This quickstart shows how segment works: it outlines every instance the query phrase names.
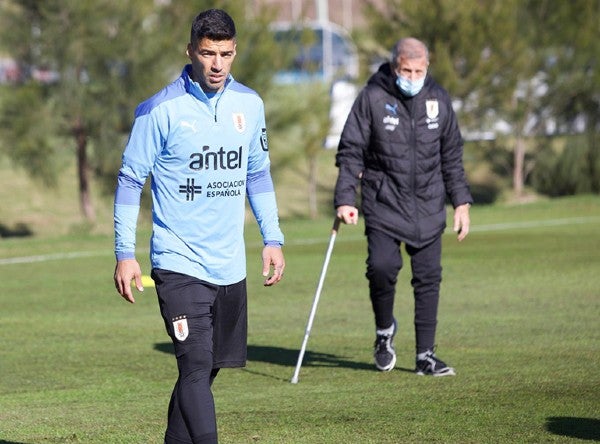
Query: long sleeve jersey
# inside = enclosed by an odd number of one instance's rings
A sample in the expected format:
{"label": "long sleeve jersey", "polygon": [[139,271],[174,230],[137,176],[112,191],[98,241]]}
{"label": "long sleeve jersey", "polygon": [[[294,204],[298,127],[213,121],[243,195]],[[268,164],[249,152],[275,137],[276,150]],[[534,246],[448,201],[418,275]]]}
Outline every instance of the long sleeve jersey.
{"label": "long sleeve jersey", "polygon": [[135,257],[136,228],[142,189],[149,174],[151,179],[153,231],[151,240],[150,257],[152,267],[179,272],[219,285],[229,285],[246,278],[246,263],[244,237],[244,220],[246,195],[259,226],[265,244],[283,245],[284,238],[279,226],[278,214],[270,167],[263,102],[256,92],[235,81],[230,74],[223,90],[210,99],[190,76],[192,65],[187,65],[179,78],[137,107],[131,133],[124,152],[118,177],[114,208],[115,252],[117,261]]}

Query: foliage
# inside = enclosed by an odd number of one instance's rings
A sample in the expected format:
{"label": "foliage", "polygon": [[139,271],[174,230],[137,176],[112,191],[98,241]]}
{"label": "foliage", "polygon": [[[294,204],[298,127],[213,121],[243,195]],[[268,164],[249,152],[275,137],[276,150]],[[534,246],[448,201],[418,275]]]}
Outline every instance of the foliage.
{"label": "foliage", "polygon": [[[100,0],[96,2],[72,0],[18,1],[8,0],[0,4],[0,40],[3,50],[18,60],[25,73],[41,67],[57,75],[56,79],[41,86],[30,80],[11,86],[18,94],[2,101],[0,112],[1,133],[5,154],[27,167],[33,176],[46,178],[50,183],[60,171],[51,166],[55,150],[75,149],[90,164],[80,166],[83,175],[91,168],[107,193],[112,193],[123,147],[129,131],[136,105],[175,78],[186,62],[185,50],[192,18],[201,10],[213,7],[221,7],[230,11],[235,20],[238,33],[238,56],[233,73],[236,78],[264,94],[268,91],[274,66],[264,63],[264,59],[275,47],[266,25],[274,15],[272,10],[257,10],[252,21],[245,20],[246,4],[240,0],[221,1],[155,2],[144,0],[130,0],[122,1]],[[36,132],[22,137],[19,128],[35,128]],[[33,111],[15,115],[14,109]],[[56,138],[66,142],[54,146]],[[38,171],[35,161],[45,168]]]}
{"label": "foliage", "polygon": [[[558,163],[564,161],[572,165],[574,156],[580,158],[583,168],[577,170],[568,181],[574,185],[563,188],[566,194],[570,194],[571,190],[584,190],[600,194],[600,144],[598,135],[600,131],[600,64],[598,57],[600,50],[600,2],[581,0],[564,3],[547,0],[530,0],[527,5],[540,25],[536,40],[537,48],[544,56],[545,63],[542,68],[549,86],[548,93],[542,99],[542,105],[545,111],[544,120],[552,120],[555,126],[554,133],[585,134],[585,138],[577,138],[580,147],[571,147],[555,160],[557,168],[565,172],[570,168],[567,164],[563,169]],[[557,190],[545,190],[550,195],[556,195],[562,191],[559,186]]]}
{"label": "foliage", "polygon": [[598,177],[593,175],[600,170],[600,159],[592,157],[592,152],[584,137],[569,138],[564,148],[557,153],[551,146],[547,146],[538,160],[532,179],[533,186],[540,192],[553,197],[596,192],[594,180],[598,181]]}
{"label": "foliage", "polygon": [[270,129],[274,135],[271,139],[276,151],[284,151],[283,155],[276,152],[272,152],[274,174],[285,168],[298,168],[297,161],[299,157],[306,160],[308,168],[306,193],[309,218],[316,218],[319,212],[318,203],[318,167],[317,163],[319,154],[323,151],[324,142],[330,128],[329,110],[330,106],[329,92],[326,84],[316,82],[297,85],[274,87],[266,99],[267,119]]}
{"label": "foliage", "polygon": [[[372,36],[378,36],[381,47],[390,48],[399,37],[413,35],[425,41],[431,50],[431,73],[459,102],[459,117],[466,134],[482,131],[494,131],[501,144],[508,147],[513,158],[507,176],[512,178],[515,194],[520,194],[536,162],[537,152],[531,149],[537,145],[531,139],[570,132],[583,117],[592,155],[600,158],[597,135],[600,128],[600,84],[598,64],[599,42],[600,3],[593,1],[556,2],[551,0],[508,0],[500,2],[488,0],[437,0],[426,2],[415,0],[390,0],[383,9],[369,1],[366,11]],[[509,124],[509,133],[502,132],[499,123]],[[549,128],[549,123],[556,123],[554,133]],[[600,186],[594,184],[594,192],[598,193]]]}
{"label": "foliage", "polygon": [[[161,49],[161,40],[148,38],[158,30],[156,10],[153,24],[148,2],[137,0],[122,2],[101,1],[97,2],[61,1],[31,1],[20,3],[9,1],[3,3],[2,41],[9,52],[19,62],[24,73],[24,85],[15,85],[16,91],[34,81],[27,75],[40,70],[51,75],[45,80],[36,80],[44,85],[45,95],[39,104],[42,113],[52,117],[36,123],[34,113],[23,114],[20,118],[30,127],[39,124],[50,123],[41,128],[50,140],[58,138],[68,142],[61,145],[62,150],[72,148],[78,160],[80,198],[84,215],[93,222],[95,215],[90,198],[90,170],[95,169],[108,159],[117,157],[110,155],[118,139],[117,135],[127,127],[130,119],[126,111],[132,107],[130,102],[142,88],[150,86],[150,82],[143,83],[152,71],[160,73],[164,65],[155,63],[151,54]],[[22,155],[24,148],[20,140],[12,146],[11,157]],[[135,46],[131,42],[158,42],[155,46],[147,45]],[[52,160],[54,150],[45,150],[46,161]],[[4,120],[11,120],[4,109]],[[163,14],[164,23],[168,23],[167,14]],[[111,146],[101,146],[105,141]]]}
{"label": "foliage", "polygon": [[[472,207],[473,229],[466,242],[458,244],[453,233],[444,235],[444,267],[437,353],[458,370],[455,378],[430,378],[413,376],[414,340],[409,270],[401,271],[395,312],[400,326],[396,339],[397,369],[388,373],[375,372],[372,362],[373,322],[364,275],[365,242],[362,227],[343,226],[338,235],[297,386],[290,383],[330,233],[331,219],[284,221],[288,267],[284,280],[274,288],[263,288],[259,262],[261,243],[256,227],[248,225],[249,361],[245,370],[222,370],[213,385],[221,443],[416,443],[425,442],[472,443],[567,442],[598,439],[599,379],[597,280],[597,250],[600,207],[596,196],[581,197],[543,201],[531,205]],[[30,443],[60,442],[101,443],[161,443],[170,393],[176,377],[176,366],[152,288],[146,288],[132,307],[117,296],[111,280],[114,263],[110,236],[71,236],[48,239],[5,239],[0,254],[0,283],[2,290],[2,377],[0,381],[0,441]],[[144,273],[148,273],[148,261],[142,261]]]}
{"label": "foliage", "polygon": [[[238,54],[232,70],[234,77],[262,94],[267,108],[275,175],[284,177],[294,155],[310,161],[328,121],[323,110],[330,98],[309,87],[311,106],[307,107],[299,87],[300,98],[286,96],[270,82],[275,69],[290,60],[291,52],[281,51],[274,43],[268,25],[277,13],[274,7],[257,8],[255,3],[233,0],[152,1],[148,0],[99,1],[57,0],[1,0],[0,5],[0,55],[14,57],[28,77],[16,85],[0,85],[0,154],[47,186],[54,185],[63,173],[65,155],[76,157],[84,147],[88,165],[83,167],[108,196],[114,192],[115,177],[136,105],[177,76],[187,60],[184,53],[189,36],[189,25],[195,13],[209,7],[221,7],[233,14],[238,30]],[[354,32],[365,68],[376,58],[386,57],[397,38],[411,34],[426,40],[431,50],[431,72],[458,102],[460,123],[469,141],[480,131],[495,131],[495,143],[480,143],[482,161],[490,164],[491,177],[483,177],[480,166],[472,184],[477,188],[500,183],[538,184],[546,165],[554,165],[564,153],[541,150],[538,140],[585,132],[585,137],[576,140],[587,147],[569,151],[584,151],[589,163],[576,177],[587,183],[592,193],[600,193],[600,172],[597,167],[600,156],[600,70],[598,66],[600,6],[598,1],[508,0],[500,2],[489,0],[388,0],[382,8],[380,2],[366,1],[367,27]],[[58,73],[58,77],[41,84],[28,76],[41,67],[46,74]],[[314,166],[286,173],[308,177]],[[555,195],[561,191],[541,187],[538,191]],[[298,124],[308,126],[297,135]],[[310,188],[315,186],[314,178],[308,178]],[[499,130],[508,125],[508,133]]]}
{"label": "foliage", "polygon": [[56,186],[57,176],[61,170],[55,161],[55,151],[59,149],[56,139],[47,137],[56,129],[56,123],[51,108],[47,106],[48,92],[45,86],[33,82],[29,82],[20,88],[13,90],[6,86],[0,88],[0,131],[3,135],[3,141],[0,145],[0,153],[11,156],[15,165],[23,169],[46,186]]}

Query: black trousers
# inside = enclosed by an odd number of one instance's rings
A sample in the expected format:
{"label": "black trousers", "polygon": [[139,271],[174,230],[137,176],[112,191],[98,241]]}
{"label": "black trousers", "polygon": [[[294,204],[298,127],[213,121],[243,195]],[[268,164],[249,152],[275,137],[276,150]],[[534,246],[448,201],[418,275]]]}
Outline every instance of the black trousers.
{"label": "black trousers", "polygon": [[240,367],[245,365],[247,349],[247,296],[245,279],[235,284],[224,286],[215,285],[190,276],[165,270],[155,269],[151,273],[155,282],[161,312],[167,332],[173,341],[178,370],[178,378],[174,387],[169,405],[167,429],[165,435],[165,444],[214,444],[218,442],[215,408],[211,386],[220,368],[227,367]]}
{"label": "black trousers", "polygon": [[[421,248],[416,248],[407,244],[405,248],[411,262],[412,277],[411,284],[413,288],[414,300],[414,320],[417,354],[433,349],[435,342],[440,285],[442,278],[441,255],[441,235],[431,243]],[[401,242],[378,230],[369,230],[367,234],[368,247],[367,268],[366,276],[369,282],[370,297],[375,318],[376,328],[387,328],[393,324],[394,316],[394,302],[398,275],[403,266],[403,262],[401,250]]]}

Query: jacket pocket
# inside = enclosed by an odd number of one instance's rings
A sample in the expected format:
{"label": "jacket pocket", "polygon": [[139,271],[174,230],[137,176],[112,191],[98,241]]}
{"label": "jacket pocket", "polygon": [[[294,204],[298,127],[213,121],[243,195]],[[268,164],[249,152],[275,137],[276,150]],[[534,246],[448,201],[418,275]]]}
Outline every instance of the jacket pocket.
{"label": "jacket pocket", "polygon": [[398,203],[399,190],[393,181],[392,181],[383,173],[379,171],[366,170],[363,179],[363,183],[362,185],[367,192],[365,197],[370,197],[379,202],[391,207],[395,207]]}

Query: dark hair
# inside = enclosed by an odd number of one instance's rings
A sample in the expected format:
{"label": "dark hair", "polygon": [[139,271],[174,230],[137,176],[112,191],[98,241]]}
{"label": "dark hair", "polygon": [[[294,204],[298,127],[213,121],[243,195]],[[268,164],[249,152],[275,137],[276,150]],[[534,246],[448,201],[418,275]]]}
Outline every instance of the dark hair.
{"label": "dark hair", "polygon": [[191,29],[190,43],[198,42],[204,38],[217,41],[228,40],[233,40],[236,36],[236,31],[234,21],[225,11],[218,9],[209,9],[200,13],[193,21]]}

